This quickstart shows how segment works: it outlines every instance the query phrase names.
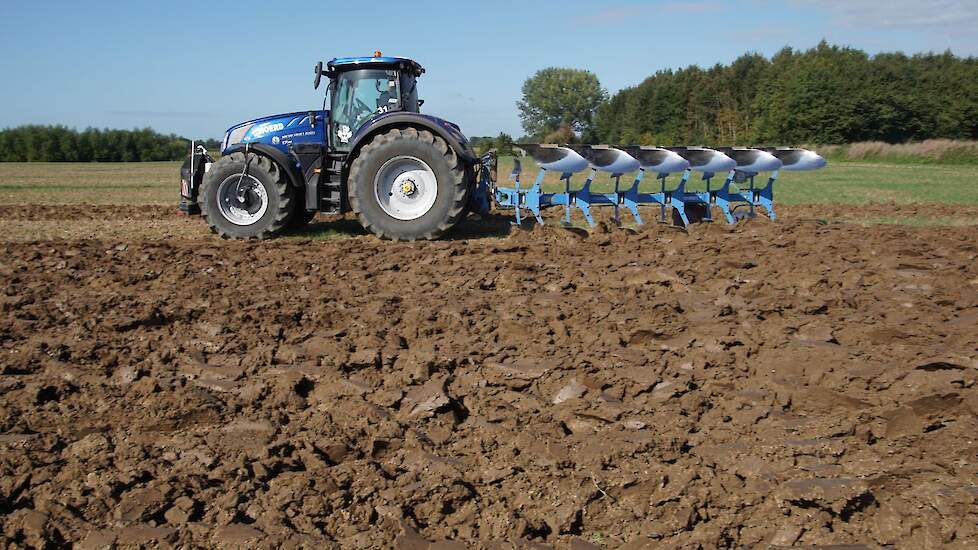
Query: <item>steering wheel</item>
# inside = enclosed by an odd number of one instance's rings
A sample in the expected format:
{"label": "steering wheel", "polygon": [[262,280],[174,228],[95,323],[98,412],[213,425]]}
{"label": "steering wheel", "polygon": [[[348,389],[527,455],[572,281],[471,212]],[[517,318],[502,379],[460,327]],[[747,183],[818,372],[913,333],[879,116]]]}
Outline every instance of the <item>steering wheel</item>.
{"label": "steering wheel", "polygon": [[372,114],[374,110],[367,106],[363,101],[358,98],[354,98],[355,113],[354,113],[356,121],[359,122],[362,117]]}

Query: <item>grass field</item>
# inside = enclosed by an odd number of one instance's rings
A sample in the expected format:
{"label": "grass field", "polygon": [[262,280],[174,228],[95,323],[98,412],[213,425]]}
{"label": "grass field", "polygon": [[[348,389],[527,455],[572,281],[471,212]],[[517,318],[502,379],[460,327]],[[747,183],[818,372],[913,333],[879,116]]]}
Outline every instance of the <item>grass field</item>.
{"label": "grass field", "polygon": [[[858,204],[873,203],[978,205],[978,165],[925,165],[835,162],[819,172],[783,173],[776,187],[775,197],[779,204]],[[175,205],[178,198],[178,162],[87,164],[55,163],[0,163],[0,199],[4,205],[32,204],[64,205],[77,204],[114,205]],[[976,220],[954,220],[945,216],[931,217],[877,216],[864,219],[867,223],[945,224],[976,223]],[[514,162],[511,157],[501,158],[499,170],[500,185],[506,185]],[[532,182],[537,170],[532,160],[523,161],[524,183]],[[546,190],[562,189],[556,174],[549,174],[545,182]],[[593,190],[600,191],[611,189],[606,175],[594,185]],[[648,180],[642,187],[653,191],[658,183]],[[690,189],[702,189],[702,182],[692,180]],[[573,181],[579,185],[584,175],[579,173]],[[630,176],[624,176],[623,185],[631,184]],[[674,176],[669,182],[670,189],[678,179]],[[722,183],[722,174],[714,180],[715,184]]]}
{"label": "grass field", "polygon": [[[775,198],[783,204],[809,204],[889,202],[906,203],[978,204],[978,166],[960,165],[944,166],[837,162],[818,172],[798,173],[783,172],[776,188]],[[172,204],[176,201],[179,162],[153,162],[149,163],[87,164],[59,163],[0,163],[0,199],[6,204]],[[512,158],[502,158],[499,167],[500,184],[504,185],[513,165]],[[536,173],[536,167],[531,159],[523,162],[524,181],[529,182]],[[556,174],[550,174],[544,184],[550,190],[561,189]],[[610,189],[604,179],[593,187],[597,190]],[[693,190],[703,186],[694,180],[690,186]],[[656,183],[648,182],[642,186],[651,190]],[[582,175],[578,175],[574,181],[582,181]],[[714,183],[723,181],[719,175]],[[632,181],[626,176],[623,183]]]}
{"label": "grass field", "polygon": [[179,187],[179,173],[180,162],[148,162],[144,163],[0,163],[0,199],[3,204],[176,204]]}

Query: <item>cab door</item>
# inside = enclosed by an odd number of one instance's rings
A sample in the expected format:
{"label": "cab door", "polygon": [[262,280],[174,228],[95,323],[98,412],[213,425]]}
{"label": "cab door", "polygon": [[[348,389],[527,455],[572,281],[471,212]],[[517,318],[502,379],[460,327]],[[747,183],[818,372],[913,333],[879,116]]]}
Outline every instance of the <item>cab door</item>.
{"label": "cab door", "polygon": [[397,71],[380,69],[360,69],[340,73],[337,77],[332,94],[330,135],[335,151],[349,151],[349,146],[358,129],[378,115],[400,108],[400,97]]}

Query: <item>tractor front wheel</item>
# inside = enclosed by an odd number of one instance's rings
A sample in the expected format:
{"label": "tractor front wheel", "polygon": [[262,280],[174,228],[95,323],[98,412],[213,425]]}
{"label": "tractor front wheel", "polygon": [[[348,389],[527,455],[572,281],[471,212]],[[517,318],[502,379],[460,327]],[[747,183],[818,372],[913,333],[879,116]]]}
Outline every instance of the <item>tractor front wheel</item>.
{"label": "tractor front wheel", "polygon": [[469,194],[468,169],[443,139],[426,130],[407,128],[391,130],[376,136],[362,148],[351,166],[348,182],[348,193],[351,207],[364,227],[382,238],[400,240],[436,239],[451,229],[461,220]]}
{"label": "tractor front wheel", "polygon": [[206,174],[201,190],[202,214],[212,230],[223,238],[246,239],[264,239],[274,236],[287,227],[293,212],[294,192],[279,166],[268,158],[260,155],[237,152],[219,159]]}

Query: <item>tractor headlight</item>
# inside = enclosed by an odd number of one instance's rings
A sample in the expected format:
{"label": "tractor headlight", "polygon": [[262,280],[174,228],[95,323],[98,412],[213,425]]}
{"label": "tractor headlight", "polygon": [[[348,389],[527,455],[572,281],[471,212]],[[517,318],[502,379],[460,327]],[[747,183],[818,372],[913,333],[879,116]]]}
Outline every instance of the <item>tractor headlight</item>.
{"label": "tractor headlight", "polygon": [[254,123],[247,123],[230,129],[226,135],[225,139],[224,148],[222,149],[222,153],[228,147],[242,142],[250,129],[254,126]]}

